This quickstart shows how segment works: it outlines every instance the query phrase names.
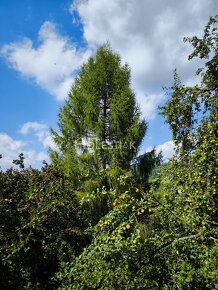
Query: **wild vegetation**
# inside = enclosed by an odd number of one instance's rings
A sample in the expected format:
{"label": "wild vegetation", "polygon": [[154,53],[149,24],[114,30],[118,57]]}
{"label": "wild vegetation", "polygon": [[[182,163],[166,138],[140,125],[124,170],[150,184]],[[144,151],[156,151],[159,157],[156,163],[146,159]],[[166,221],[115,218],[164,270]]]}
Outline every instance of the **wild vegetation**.
{"label": "wild vegetation", "polygon": [[171,88],[165,89],[169,96],[168,101],[160,110],[171,130],[176,150],[172,159],[166,163],[161,163],[161,155],[154,150],[137,157],[139,146],[146,132],[147,124],[141,119],[140,110],[136,103],[135,96],[130,86],[130,68],[126,65],[122,66],[119,55],[113,52],[108,44],[99,48],[95,56],[90,58],[83,66],[70,92],[69,97],[59,113],[58,131],[51,132],[58,149],[50,151],[51,165],[45,164],[40,170],[24,167],[24,157],[21,153],[18,160],[13,161],[19,168],[0,172],[0,289],[7,289],[129,289],[194,289],[199,290],[218,289],[218,238],[217,234],[218,174],[218,44],[217,26],[218,16],[210,18],[202,38],[186,38],[185,41],[191,43],[193,51],[189,59],[197,57],[205,61],[205,65],[196,72],[202,82],[191,87],[182,84],[176,71],[174,73],[174,82]]}

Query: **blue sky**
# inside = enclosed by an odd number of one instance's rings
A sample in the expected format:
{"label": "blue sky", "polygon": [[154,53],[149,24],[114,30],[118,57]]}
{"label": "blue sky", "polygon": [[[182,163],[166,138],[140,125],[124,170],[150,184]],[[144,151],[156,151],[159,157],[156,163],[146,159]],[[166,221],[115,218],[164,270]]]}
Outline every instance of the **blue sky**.
{"label": "blue sky", "polygon": [[156,146],[158,150],[162,149],[165,157],[169,158],[173,151],[173,144],[171,140],[171,135],[162,117],[158,115],[157,107],[167,101],[161,86],[169,86],[172,81],[172,69],[177,68],[183,82],[190,85],[195,82],[194,73],[199,64],[198,61],[188,62],[187,57],[191,50],[189,44],[184,44],[182,40],[185,35],[200,35],[209,17],[213,15],[216,8],[216,0],[197,0],[189,1],[155,0],[130,1],[118,0],[97,0],[67,1],[49,0],[45,1],[29,0],[14,1],[0,0],[0,75],[1,79],[0,92],[0,154],[4,155],[0,162],[0,166],[4,169],[11,165],[11,161],[17,157],[20,152],[24,152],[27,165],[31,164],[35,167],[39,167],[44,159],[49,160],[47,152],[49,146],[54,146],[49,134],[49,127],[56,128],[57,116],[60,107],[63,103],[80,67],[96,50],[102,43],[109,41],[113,49],[121,55],[122,60],[130,65],[132,72],[132,85],[144,117],[148,121],[149,129],[141,147],[141,152]]}

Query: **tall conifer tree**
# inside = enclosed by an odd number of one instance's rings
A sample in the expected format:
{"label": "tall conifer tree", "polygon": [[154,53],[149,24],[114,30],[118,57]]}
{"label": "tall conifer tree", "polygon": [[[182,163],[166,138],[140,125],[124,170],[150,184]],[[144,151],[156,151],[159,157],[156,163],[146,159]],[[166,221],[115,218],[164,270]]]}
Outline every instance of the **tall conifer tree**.
{"label": "tall conifer tree", "polygon": [[119,55],[113,52],[108,44],[100,47],[95,56],[89,58],[88,62],[83,65],[80,72],[73,85],[68,98],[64,106],[60,109],[58,126],[59,133],[52,131],[53,138],[59,149],[59,153],[53,151],[51,154],[52,159],[57,161],[65,167],[70,172],[74,167],[74,172],[86,171],[88,176],[90,176],[90,171],[112,168],[129,169],[131,161],[134,157],[143,138],[146,130],[146,122],[140,119],[140,112],[135,99],[135,95],[130,86],[130,70],[128,65],[122,65],[121,60]]}

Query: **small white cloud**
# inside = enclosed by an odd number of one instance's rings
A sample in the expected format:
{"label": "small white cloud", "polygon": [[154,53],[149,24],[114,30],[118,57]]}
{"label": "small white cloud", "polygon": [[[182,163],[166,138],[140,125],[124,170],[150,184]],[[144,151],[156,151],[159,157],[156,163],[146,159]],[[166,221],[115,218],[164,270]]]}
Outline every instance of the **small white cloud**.
{"label": "small white cloud", "polygon": [[32,79],[40,86],[56,97],[57,99],[62,100],[67,97],[69,91],[74,79],[74,74],[80,67],[90,54],[90,50],[76,49],[76,46],[71,43],[68,38],[59,34],[54,23],[47,21],[42,26],[39,31],[38,36],[40,43],[39,47],[34,47],[32,41],[26,37],[22,42],[4,45],[1,50],[1,55],[6,58],[11,66],[25,77]]}
{"label": "small white cloud", "polygon": [[37,152],[33,150],[28,150],[24,152],[24,156],[26,155],[28,159],[27,160],[26,162],[25,160],[25,164],[33,165],[36,161],[42,162],[43,160],[48,161],[49,161],[49,157],[45,152],[41,151],[42,152]]}
{"label": "small white cloud", "polygon": [[22,135],[28,134],[30,130],[32,130],[38,132],[43,131],[48,129],[48,126],[46,124],[35,122],[27,122],[22,125],[20,131],[19,129],[19,133],[24,134]]}
{"label": "small white cloud", "polygon": [[156,147],[156,151],[159,152],[157,153],[162,152],[163,158],[165,161],[169,159],[174,155],[175,151],[175,146],[173,142],[174,141],[168,141],[164,143],[157,146]]}
{"label": "small white cloud", "polygon": [[[0,153],[4,157],[0,161],[0,166],[3,170],[13,166],[12,161],[18,158],[19,154],[23,152],[25,159],[25,165],[27,166],[31,165],[34,167],[39,167],[42,165],[42,161],[45,160],[49,163],[49,157],[47,153],[48,148],[57,149],[50,135],[49,129],[47,124],[43,123],[35,122],[25,122],[21,127],[19,131],[18,131],[22,136],[21,140],[16,140],[11,137],[5,133],[0,133]],[[45,149],[45,151],[41,151],[37,152],[36,150],[30,148],[28,144],[31,144],[31,139],[32,141],[35,135],[38,141]]]}
{"label": "small white cloud", "polygon": [[41,139],[38,140],[41,141],[44,147],[46,148],[50,148],[57,151],[58,150],[56,145],[55,144],[49,132],[47,133],[46,133],[43,140]]}
{"label": "small white cloud", "polygon": [[26,135],[31,132],[33,132],[36,136],[39,142],[42,143],[43,146],[48,149],[49,147],[53,149],[56,149],[56,147],[52,138],[51,137],[49,130],[48,125],[44,124],[45,123],[31,122],[27,122],[22,125],[20,130],[19,131],[20,134]]}
{"label": "small white cloud", "polygon": [[157,107],[165,100],[165,96],[163,93],[157,94],[144,95],[141,91],[137,91],[139,92],[136,92],[137,98],[137,100],[140,106],[140,108],[142,112],[143,117],[147,120],[151,120],[155,118],[157,114]]}
{"label": "small white cloud", "polygon": [[156,146],[149,146],[145,148],[145,152],[149,152],[155,148],[157,153],[162,153],[163,159],[165,161],[169,160],[174,155],[175,151],[175,146],[173,142],[174,141],[168,141],[164,143]]}
{"label": "small white cloud", "polygon": [[[174,154],[175,152],[175,146],[173,142],[174,141],[168,141],[164,143],[156,146],[149,146],[145,148],[145,150],[145,152],[148,152],[152,151],[155,147],[156,150],[156,153],[162,153],[163,159],[165,161],[169,160]],[[140,151],[142,155],[142,152],[144,152],[144,151]]]}
{"label": "small white cloud", "polygon": [[16,159],[18,159],[19,154],[23,152],[25,159],[25,165],[27,166],[31,165],[33,166],[37,166],[41,164],[43,160],[47,160],[48,162],[49,158],[48,155],[44,152],[37,152],[34,150],[29,150],[26,146],[27,144],[23,141],[19,140],[15,140],[5,133],[0,132],[0,155],[1,153],[2,157],[0,160],[0,168],[4,170],[14,165],[13,164],[12,161]]}

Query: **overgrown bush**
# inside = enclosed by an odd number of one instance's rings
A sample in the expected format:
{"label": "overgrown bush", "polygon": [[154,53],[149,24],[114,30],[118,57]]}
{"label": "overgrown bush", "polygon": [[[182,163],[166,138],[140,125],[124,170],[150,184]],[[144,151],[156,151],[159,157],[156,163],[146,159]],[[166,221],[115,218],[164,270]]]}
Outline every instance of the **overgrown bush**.
{"label": "overgrown bush", "polygon": [[83,232],[85,227],[81,217],[80,206],[77,198],[74,193],[74,190],[66,177],[51,165],[45,165],[41,170],[29,169],[16,170],[11,168],[5,172],[1,171],[0,176],[0,254],[1,260],[0,269],[0,289],[54,289],[55,286],[50,279],[57,270],[60,263],[64,261],[73,260],[88,242],[89,238]]}

